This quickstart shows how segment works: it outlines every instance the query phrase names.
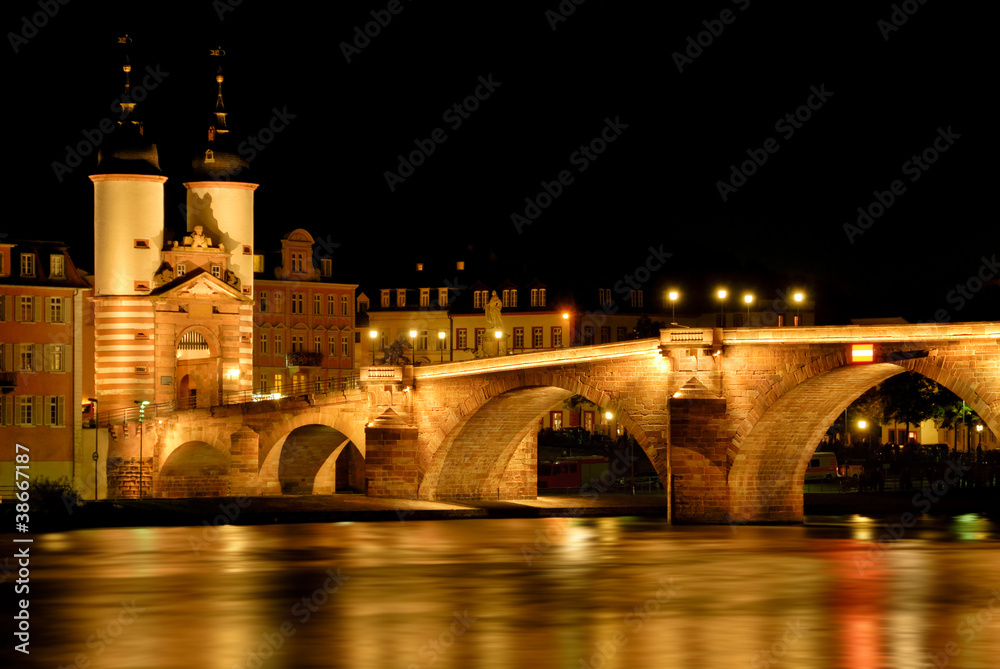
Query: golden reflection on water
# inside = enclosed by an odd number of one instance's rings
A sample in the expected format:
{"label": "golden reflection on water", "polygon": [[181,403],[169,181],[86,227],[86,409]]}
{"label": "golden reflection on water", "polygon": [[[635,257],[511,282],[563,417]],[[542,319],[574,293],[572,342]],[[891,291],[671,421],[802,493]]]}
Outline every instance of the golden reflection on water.
{"label": "golden reflection on water", "polygon": [[891,529],[884,522],[854,517],[829,527],[671,527],[659,521],[630,518],[483,520],[87,530],[36,537],[31,570],[32,658],[40,666],[89,666],[116,669],[184,669],[380,667],[613,669],[617,667],[770,667],[880,669],[934,666],[974,669],[997,667],[1000,647],[1000,585],[997,530],[989,520],[974,516],[923,522],[893,541],[882,538]]}

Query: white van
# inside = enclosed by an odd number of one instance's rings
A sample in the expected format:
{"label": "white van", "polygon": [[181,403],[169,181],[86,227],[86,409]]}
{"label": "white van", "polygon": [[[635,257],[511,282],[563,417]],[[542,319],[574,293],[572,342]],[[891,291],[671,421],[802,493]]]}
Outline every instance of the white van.
{"label": "white van", "polygon": [[839,475],[837,460],[835,454],[831,452],[815,452],[810,460],[805,475],[805,481],[811,481],[820,480],[831,481],[835,480]]}

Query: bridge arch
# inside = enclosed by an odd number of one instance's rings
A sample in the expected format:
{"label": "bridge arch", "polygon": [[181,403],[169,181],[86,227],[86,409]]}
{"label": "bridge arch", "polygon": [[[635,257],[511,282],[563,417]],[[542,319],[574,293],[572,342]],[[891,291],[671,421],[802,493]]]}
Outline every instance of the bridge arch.
{"label": "bridge arch", "polygon": [[[456,402],[421,448],[419,460],[424,475],[419,487],[419,496],[424,499],[496,498],[498,491],[501,497],[534,497],[537,483],[537,426],[540,418],[553,406],[573,395],[580,395],[602,409],[613,411],[619,424],[635,438],[663,480],[667,480],[665,449],[657,449],[658,442],[649,427],[640,424],[618,398],[622,393],[622,388],[607,388],[586,376],[564,370],[536,370],[494,375]],[[521,478],[520,494],[512,492],[510,478]],[[518,453],[525,461],[520,471],[514,471],[519,465],[511,462]],[[666,407],[666,391],[662,390],[659,407]],[[643,397],[647,405],[650,398]]]}
{"label": "bridge arch", "polygon": [[990,429],[997,433],[997,415],[983,395],[985,385],[973,383],[967,374],[946,370],[945,360],[930,356],[896,362],[885,362],[862,365],[842,365],[824,369],[831,359],[820,362],[811,371],[792,376],[797,382],[774,383],[774,392],[759,401],[740,427],[729,452],[728,486],[731,522],[781,521],[801,521],[803,514],[802,482],[811,456],[829,426],[852,402],[869,389],[895,375],[909,371],[918,373],[951,390],[977,412]]}
{"label": "bridge arch", "polygon": [[342,491],[364,493],[364,476],[365,441],[356,421],[341,414],[318,409],[286,416],[280,423],[270,425],[260,433],[259,448],[259,469],[258,476],[262,490],[268,494],[329,494]]}
{"label": "bridge arch", "polygon": [[169,498],[226,496],[229,492],[230,458],[228,454],[203,441],[188,441],[176,447],[164,460],[154,481],[154,494],[158,497]]}

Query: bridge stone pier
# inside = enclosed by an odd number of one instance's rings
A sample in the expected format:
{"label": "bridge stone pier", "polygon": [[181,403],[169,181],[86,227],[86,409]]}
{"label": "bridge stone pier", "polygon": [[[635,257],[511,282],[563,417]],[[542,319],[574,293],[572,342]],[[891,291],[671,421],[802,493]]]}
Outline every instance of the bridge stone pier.
{"label": "bridge stone pier", "polygon": [[[995,434],[1000,430],[1000,323],[663,330],[659,338],[416,367],[370,367],[361,369],[360,388],[188,411],[169,412],[144,425],[143,475],[146,496],[169,497],[220,495],[365,493],[369,496],[450,500],[535,498],[537,482],[537,435],[540,419],[574,394],[612,412],[649,458],[666,488],[665,513],[677,523],[801,522],[803,515],[802,484],[807,463],[828,426],[865,390],[908,369],[946,386],[973,408]],[[108,481],[111,496],[135,496],[139,469],[139,426],[126,421],[109,429]],[[862,365],[851,361],[851,345],[872,344],[875,359]]]}

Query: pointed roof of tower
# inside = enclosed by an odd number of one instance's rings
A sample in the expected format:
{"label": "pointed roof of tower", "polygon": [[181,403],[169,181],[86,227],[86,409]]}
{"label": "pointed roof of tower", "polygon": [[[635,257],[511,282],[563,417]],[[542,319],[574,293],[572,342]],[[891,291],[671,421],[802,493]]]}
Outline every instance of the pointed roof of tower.
{"label": "pointed roof of tower", "polygon": [[[206,143],[203,148],[192,161],[192,168],[195,180],[208,181],[234,181],[241,173],[249,168],[248,161],[235,152],[227,118],[227,113],[223,99],[223,68],[219,64],[215,79],[218,86],[214,110],[210,116]],[[220,58],[225,56],[225,51],[220,47],[210,50],[210,56]]]}
{"label": "pointed roof of tower", "polygon": [[128,50],[133,40],[127,35],[117,38],[117,43],[124,45],[125,52],[122,67],[124,76],[123,93],[117,101],[121,112],[111,132],[102,141],[98,151],[96,174],[161,174],[157,147],[145,135],[141,117],[136,111],[137,104],[132,97],[130,80],[131,66]]}

